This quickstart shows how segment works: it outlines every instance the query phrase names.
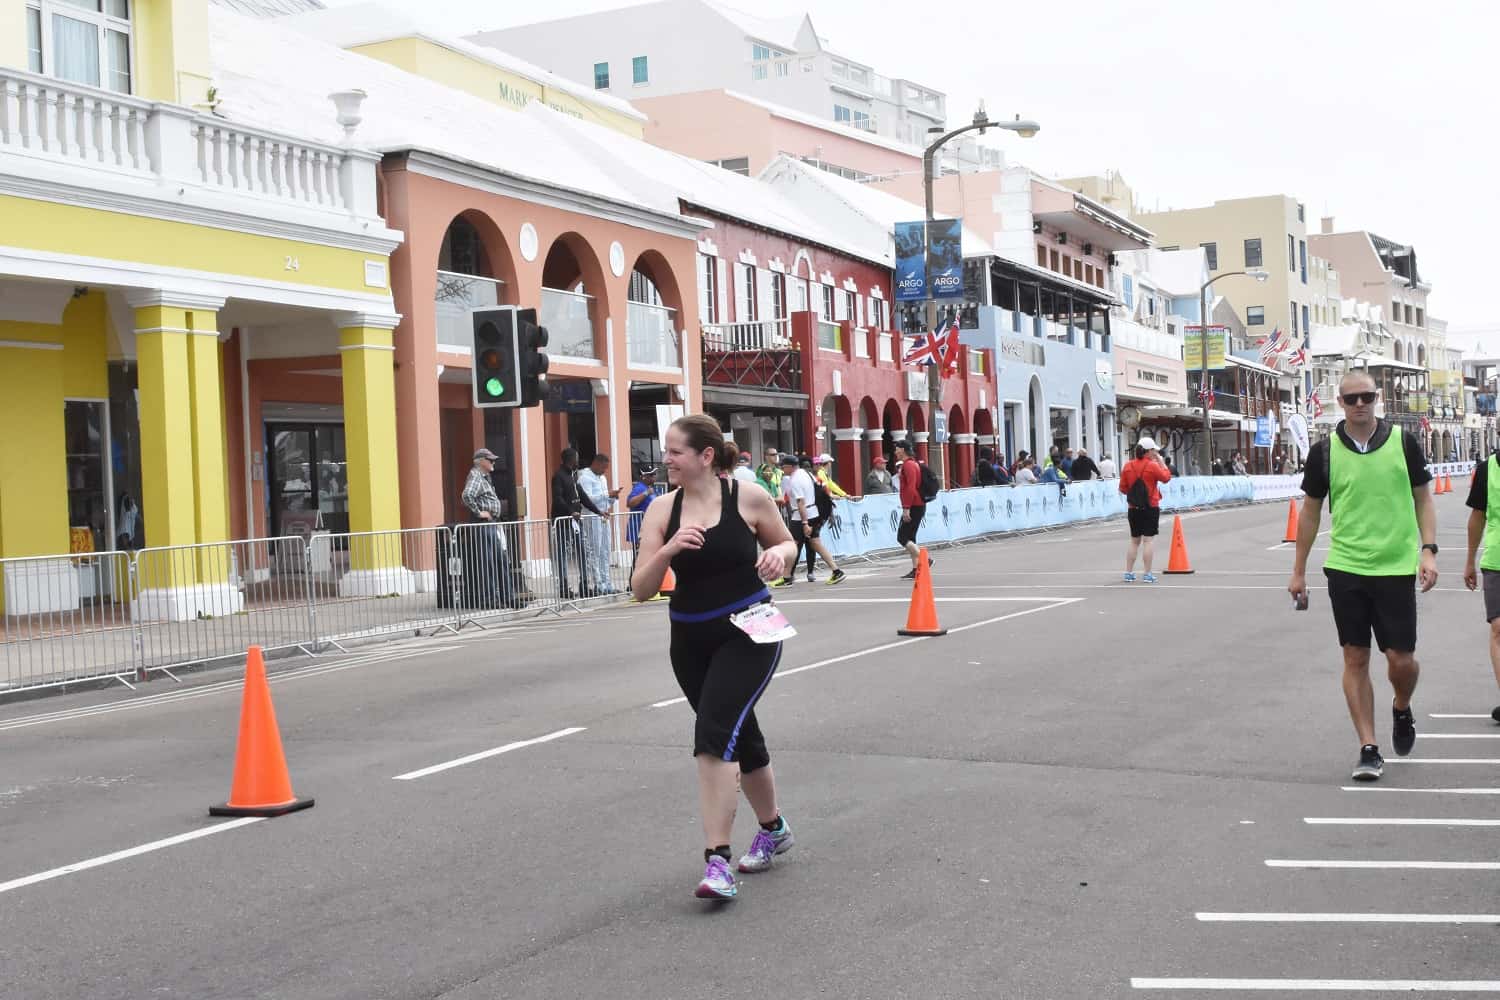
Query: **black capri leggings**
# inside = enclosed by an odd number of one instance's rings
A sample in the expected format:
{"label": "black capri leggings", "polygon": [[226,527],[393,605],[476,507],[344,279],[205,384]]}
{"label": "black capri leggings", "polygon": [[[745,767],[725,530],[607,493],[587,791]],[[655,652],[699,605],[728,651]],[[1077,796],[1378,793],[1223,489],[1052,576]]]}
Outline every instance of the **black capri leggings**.
{"label": "black capri leggings", "polygon": [[782,643],[757,644],[724,617],[700,623],[671,623],[670,658],[678,684],[695,712],[694,754],[712,754],[722,760],[738,762],[742,773],[749,773],[769,765],[770,758],[753,709],[771,680],[781,656]]}

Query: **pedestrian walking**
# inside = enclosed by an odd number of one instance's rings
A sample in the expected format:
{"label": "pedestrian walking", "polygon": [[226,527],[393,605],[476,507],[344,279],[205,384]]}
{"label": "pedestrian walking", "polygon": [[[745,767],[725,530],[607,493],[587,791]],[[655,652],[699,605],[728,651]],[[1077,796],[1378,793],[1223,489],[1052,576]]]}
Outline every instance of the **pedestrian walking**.
{"label": "pedestrian walking", "polygon": [[559,596],[562,600],[572,600],[576,595],[569,583],[569,567],[577,567],[580,592],[587,589],[586,572],[583,563],[583,547],[581,543],[581,526],[582,506],[577,488],[578,456],[576,449],[566,447],[560,455],[561,464],[551,482],[552,555]]}
{"label": "pedestrian walking", "polygon": [[693,745],[703,832],[705,871],[695,890],[696,897],[715,900],[734,899],[738,888],[730,867],[732,830],[737,804],[736,776],[760,826],[737,867],[743,874],[763,871],[795,842],[781,813],[770,759],[755,709],[781,658],[782,642],[758,642],[742,614],[773,615],[766,583],[791,574],[797,549],[769,496],[718,474],[731,468],[736,450],[711,417],[696,415],[676,419],[666,431],[664,461],[675,488],[668,501],[647,509],[641,532],[641,558],[631,581],[637,601],[655,596],[670,565],[678,583],[669,605],[671,662],[678,684],[695,714]]}
{"label": "pedestrian walking", "polygon": [[[1484,553],[1478,565],[1482,573],[1485,613],[1489,626],[1489,657],[1497,682],[1500,686],[1500,494],[1500,451],[1483,462],[1476,463],[1466,504],[1471,508],[1467,534],[1467,556],[1463,580],[1470,591],[1475,590],[1479,580],[1476,570],[1476,552],[1482,541]],[[1490,715],[1500,724],[1500,707],[1495,707]]]}
{"label": "pedestrian walking", "polygon": [[895,444],[895,456],[898,462],[899,490],[902,513],[901,520],[897,527],[897,542],[905,549],[911,560],[912,569],[901,578],[914,579],[919,565],[920,549],[915,542],[925,513],[926,502],[921,490],[923,468],[915,457],[912,447],[907,441]]}
{"label": "pedestrian walking", "polygon": [[872,468],[866,475],[864,482],[864,495],[880,495],[894,492],[892,476],[886,467],[886,460],[884,455],[876,455],[872,460]]}
{"label": "pedestrian walking", "polygon": [[1357,369],[1342,378],[1338,396],[1345,415],[1332,436],[1311,447],[1301,487],[1306,496],[1300,508],[1294,564],[1288,588],[1299,608],[1307,603],[1306,562],[1319,532],[1323,502],[1326,497],[1332,521],[1328,553],[1324,566],[1328,596],[1343,654],[1343,691],[1361,748],[1353,779],[1373,782],[1383,773],[1383,760],[1376,740],[1373,690],[1369,674],[1371,632],[1387,660],[1389,678],[1394,689],[1392,743],[1398,755],[1408,755],[1417,736],[1410,702],[1421,670],[1415,656],[1417,632],[1416,585],[1429,592],[1437,581],[1436,517],[1425,458],[1416,438],[1375,415],[1379,392],[1371,375]]}
{"label": "pedestrian walking", "polygon": [[1096,478],[1101,478],[1099,467],[1088,455],[1085,449],[1079,448],[1068,471],[1068,478],[1073,481],[1086,481]]}
{"label": "pedestrian walking", "polygon": [[848,498],[849,494],[841,487],[833,477],[832,472],[833,456],[825,452],[816,458],[814,464],[814,481],[825,489],[832,498]]}
{"label": "pedestrian walking", "polygon": [[1112,479],[1118,477],[1118,471],[1115,461],[1109,453],[1104,453],[1102,456],[1098,465],[1100,477],[1106,479]]}
{"label": "pedestrian walking", "polygon": [[610,494],[607,476],[610,461],[607,455],[597,452],[588,467],[580,472],[577,480],[581,507],[591,515],[580,522],[580,531],[584,547],[583,562],[586,569],[587,582],[583,589],[586,596],[612,595],[619,592],[611,586],[609,575],[610,551],[612,547],[611,514],[617,498]]}
{"label": "pedestrian walking", "polygon": [[1161,484],[1170,481],[1172,474],[1162,459],[1157,443],[1149,436],[1141,436],[1134,449],[1135,456],[1120,472],[1119,491],[1126,496],[1130,541],[1128,546],[1124,582],[1136,581],[1134,570],[1137,554],[1141,555],[1144,571],[1142,581],[1155,584],[1158,579],[1153,573],[1154,541],[1159,533]]}
{"label": "pedestrian walking", "polygon": [[[782,486],[790,521],[790,531],[793,539],[798,545],[798,557],[805,548],[807,555],[807,581],[814,582],[814,557],[821,557],[832,572],[827,583],[834,585],[844,582],[845,574],[839,567],[820,538],[821,529],[828,515],[823,511],[831,511],[831,498],[824,492],[826,506],[820,509],[817,485],[811,474],[801,467],[797,456],[789,453],[781,457],[783,469]],[[789,586],[794,582],[796,563],[795,559],[786,575],[776,586]]]}

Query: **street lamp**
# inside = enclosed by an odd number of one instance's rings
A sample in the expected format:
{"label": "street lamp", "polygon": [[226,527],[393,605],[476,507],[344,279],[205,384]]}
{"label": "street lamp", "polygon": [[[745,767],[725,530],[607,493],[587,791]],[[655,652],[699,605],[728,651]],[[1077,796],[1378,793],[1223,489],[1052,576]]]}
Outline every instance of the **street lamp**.
{"label": "street lamp", "polygon": [[1203,437],[1201,476],[1210,474],[1213,455],[1213,437],[1210,408],[1206,390],[1208,383],[1208,357],[1209,317],[1207,307],[1207,290],[1219,279],[1235,276],[1249,276],[1262,283],[1268,280],[1269,274],[1264,269],[1222,273],[1211,278],[1200,287],[1200,309],[1201,331],[1200,337],[1201,355],[1200,382],[1199,393],[1203,408]]}
{"label": "street lamp", "polygon": [[[967,132],[976,131],[983,135],[987,129],[995,128],[1014,132],[1023,138],[1033,138],[1042,127],[1036,121],[1020,119],[1019,114],[1013,121],[990,121],[981,102],[970,124],[945,133],[940,125],[928,129],[928,137],[936,136],[925,149],[923,158],[924,180],[925,218],[929,224],[935,219],[934,204],[934,162],[937,151],[948,141]],[[941,408],[942,365],[934,363],[929,367],[927,420],[929,441],[936,445],[936,417]],[[929,447],[929,461],[940,483],[946,483],[943,453],[941,449]],[[927,336],[932,337],[935,331],[937,309],[935,300],[929,296],[927,308]]]}

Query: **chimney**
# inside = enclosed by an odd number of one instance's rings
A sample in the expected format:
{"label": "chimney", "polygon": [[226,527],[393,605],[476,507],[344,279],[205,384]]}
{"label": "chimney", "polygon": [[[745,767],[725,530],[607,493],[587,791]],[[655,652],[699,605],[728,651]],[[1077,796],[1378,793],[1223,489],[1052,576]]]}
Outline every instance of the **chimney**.
{"label": "chimney", "polygon": [[1325,216],[1321,218],[1321,234],[1330,234],[1334,232],[1334,226],[1335,220],[1333,216]]}

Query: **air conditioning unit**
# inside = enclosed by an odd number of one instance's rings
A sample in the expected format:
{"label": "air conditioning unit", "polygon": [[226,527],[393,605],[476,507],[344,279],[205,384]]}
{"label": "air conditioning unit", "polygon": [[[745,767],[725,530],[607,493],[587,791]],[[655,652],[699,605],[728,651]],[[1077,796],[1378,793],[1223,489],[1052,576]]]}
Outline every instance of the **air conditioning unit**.
{"label": "air conditioning unit", "polygon": [[1038,221],[1033,221],[1033,234],[1041,234],[1043,230],[1042,222]]}

